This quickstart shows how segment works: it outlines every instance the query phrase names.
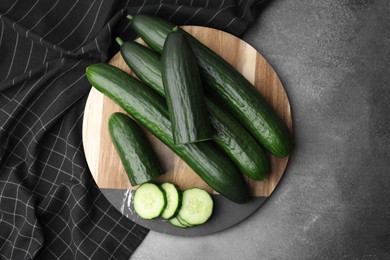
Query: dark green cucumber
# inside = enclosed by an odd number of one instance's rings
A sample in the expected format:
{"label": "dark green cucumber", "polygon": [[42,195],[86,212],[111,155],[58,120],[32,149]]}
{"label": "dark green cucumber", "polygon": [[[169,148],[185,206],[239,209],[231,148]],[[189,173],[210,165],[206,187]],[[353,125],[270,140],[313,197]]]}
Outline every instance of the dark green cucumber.
{"label": "dark green cucumber", "polygon": [[176,153],[180,157],[213,189],[225,197],[237,203],[244,203],[250,199],[249,189],[243,177],[235,166],[212,142],[208,141],[184,145],[175,145],[173,141],[171,124],[165,100],[151,89],[121,70],[109,64],[94,64],[87,67],[86,72],[87,78],[92,85],[98,90],[109,97],[126,111],[130,115]]}
{"label": "dark green cucumber", "polygon": [[174,30],[167,36],[161,57],[163,83],[169,112],[172,125],[173,135],[175,144],[186,144],[211,139],[214,133],[210,121],[204,98],[203,89],[198,66],[193,53],[191,46],[188,42],[185,35],[181,31]]}
{"label": "dark green cucumber", "polygon": [[[206,104],[210,114],[210,120],[216,132],[213,139],[217,144],[230,158],[238,167],[242,173],[255,180],[263,180],[267,175],[269,171],[269,163],[264,152],[247,130],[228,113],[219,108],[212,100],[206,97]],[[162,96],[165,97],[164,87],[162,81],[160,58],[159,54],[148,48],[136,42],[123,42],[118,38],[116,39],[121,46],[121,55],[133,72],[147,85],[153,89]]]}
{"label": "dark green cucumber", "polygon": [[[244,125],[265,148],[275,155],[281,157],[287,156],[290,152],[292,148],[292,138],[289,130],[273,109],[257,91],[251,83],[228,63],[210,49],[188,34],[186,34],[191,44],[198,63],[205,86],[205,90],[214,95],[226,105],[237,119]],[[153,49],[161,53],[166,37],[175,25],[165,20],[154,16],[140,15],[128,18],[132,20],[132,27],[139,36]]]}
{"label": "dark green cucumber", "polygon": [[119,155],[125,170],[131,183],[133,186],[141,184],[151,180],[163,174],[164,172],[159,163],[156,155],[146,137],[138,125],[131,118],[124,114],[119,112],[116,112],[111,115],[108,122],[110,137]]}
{"label": "dark green cucumber", "polygon": [[261,147],[247,130],[228,113],[223,110],[213,102],[209,101],[208,106],[209,110],[213,112],[211,119],[213,127],[218,131],[215,140],[219,147],[221,147],[235,163],[242,173],[254,180],[263,180],[267,178],[269,171],[269,160]]}

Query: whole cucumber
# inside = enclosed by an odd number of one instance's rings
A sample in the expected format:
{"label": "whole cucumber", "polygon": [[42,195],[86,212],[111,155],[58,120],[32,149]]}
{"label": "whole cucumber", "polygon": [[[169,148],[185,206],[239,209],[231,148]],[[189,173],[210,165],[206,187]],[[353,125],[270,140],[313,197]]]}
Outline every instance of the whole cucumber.
{"label": "whole cucumber", "polygon": [[[217,144],[230,158],[237,166],[242,173],[255,180],[265,180],[269,171],[269,163],[263,150],[253,137],[250,134],[237,120],[218,106],[210,98],[206,97],[206,104],[210,114],[210,120],[216,132],[213,139]],[[136,75],[142,81],[162,96],[165,97],[164,86],[163,86],[161,70],[160,55],[151,49],[133,41],[125,42],[118,38],[116,42],[121,46],[120,51],[122,56],[126,63]]]}
{"label": "whole cucumber", "polygon": [[173,141],[172,128],[167,108],[164,99],[148,87],[143,84],[123,71],[109,64],[100,63],[88,66],[86,70],[87,80],[98,90],[111,99],[120,106],[130,115],[176,153],[180,157],[213,189],[225,197],[237,203],[246,203],[250,198],[249,189],[243,177],[233,163],[210,141],[196,143],[183,145],[175,145]]}
{"label": "whole cucumber", "polygon": [[109,117],[108,126],[111,139],[118,153],[132,186],[138,185],[152,180],[163,174],[164,172],[159,163],[156,155],[141,129],[136,122],[126,115],[119,112],[115,112]]}
{"label": "whole cucumber", "polygon": [[[187,33],[186,35],[191,44],[201,71],[202,78],[207,85],[206,91],[208,91],[224,103],[225,106],[229,108],[231,112],[253,135],[266,149],[276,156],[283,157],[289,155],[292,148],[292,138],[288,128],[272,108],[248,80],[229,64],[214,52]],[[131,26],[140,37],[153,49],[161,53],[166,38],[169,32],[176,26],[168,21],[154,16],[142,15],[128,16],[132,21]]]}
{"label": "whole cucumber", "polygon": [[201,80],[198,66],[195,59],[192,49],[184,34],[179,31],[172,31],[167,37],[161,57],[163,86],[164,86],[165,94],[173,130],[173,136],[175,144],[184,144],[207,140],[212,138],[214,132],[209,119],[209,114],[205,105],[202,81]]}

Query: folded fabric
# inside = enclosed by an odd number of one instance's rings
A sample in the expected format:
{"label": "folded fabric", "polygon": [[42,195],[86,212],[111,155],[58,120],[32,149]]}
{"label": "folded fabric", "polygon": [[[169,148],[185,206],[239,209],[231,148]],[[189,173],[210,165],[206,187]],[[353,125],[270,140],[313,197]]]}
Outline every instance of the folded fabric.
{"label": "folded fabric", "polygon": [[85,102],[91,87],[85,77],[85,69],[89,64],[107,61],[118,49],[112,38],[119,36],[128,40],[135,37],[126,15],[139,13],[155,15],[169,19],[178,24],[194,24],[218,28],[240,36],[255,18],[256,12],[266,1],[244,0],[172,0],[168,1],[146,0],[111,1],[97,0],[55,0],[51,1],[1,0],[0,5],[0,194],[0,259],[128,259],[147,234],[148,230],[127,219],[108,202],[94,182],[86,163],[82,145],[81,132]]}

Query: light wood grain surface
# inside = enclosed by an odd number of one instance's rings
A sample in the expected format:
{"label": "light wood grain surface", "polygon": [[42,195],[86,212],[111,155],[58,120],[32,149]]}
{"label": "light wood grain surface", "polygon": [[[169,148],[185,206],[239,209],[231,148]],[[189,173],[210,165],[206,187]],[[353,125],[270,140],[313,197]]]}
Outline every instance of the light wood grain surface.
{"label": "light wood grain surface", "polygon": [[[184,29],[217,53],[230,63],[248,79],[273,107],[292,132],[292,118],[289,100],[278,76],[271,66],[253,47],[236,37],[221,31],[209,28],[190,26],[184,27]],[[92,87],[86,104],[83,125],[83,144],[89,168],[99,188],[134,189],[131,185],[117,153],[110,139],[107,126],[109,116],[116,111],[124,112],[120,107]],[[159,183],[169,181],[177,184],[182,189],[196,186],[205,188],[210,192],[214,191],[205,183],[179,158],[167,147],[145,130],[146,134],[158,156],[166,173],[155,181]],[[269,196],[278,184],[286,168],[289,157],[279,158],[269,155],[271,166],[271,173],[266,181],[255,181],[247,179],[253,196]],[[130,70],[118,52],[110,61],[111,64],[131,74]]]}

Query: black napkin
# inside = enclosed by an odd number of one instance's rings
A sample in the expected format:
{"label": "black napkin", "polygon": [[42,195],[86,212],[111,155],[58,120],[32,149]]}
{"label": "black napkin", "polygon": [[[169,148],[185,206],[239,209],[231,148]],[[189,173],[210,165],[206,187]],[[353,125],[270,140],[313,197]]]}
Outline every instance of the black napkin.
{"label": "black napkin", "polygon": [[152,14],[167,18],[178,24],[194,24],[218,28],[237,35],[242,34],[253,20],[264,0],[173,0],[168,1],[144,0],[110,1],[98,0],[1,0],[0,5],[0,190],[0,259],[128,259],[149,231],[134,223],[121,214],[108,202],[94,183],[85,160],[81,136],[83,113],[86,99],[91,87],[85,77],[85,69],[89,64],[107,61],[118,49],[112,40],[116,35],[129,40],[135,36],[131,31],[130,22],[124,17],[128,14]]}

